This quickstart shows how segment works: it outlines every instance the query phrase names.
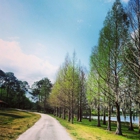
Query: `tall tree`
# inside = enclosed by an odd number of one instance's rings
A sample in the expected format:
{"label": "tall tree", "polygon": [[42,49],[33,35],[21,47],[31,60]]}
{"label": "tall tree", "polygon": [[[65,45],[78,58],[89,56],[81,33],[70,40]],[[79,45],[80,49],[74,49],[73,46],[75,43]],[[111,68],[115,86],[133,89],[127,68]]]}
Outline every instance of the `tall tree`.
{"label": "tall tree", "polygon": [[110,24],[111,30],[110,35],[112,38],[111,43],[113,39],[113,41],[112,45],[110,49],[111,53],[111,69],[113,78],[112,79],[112,89],[114,93],[115,100],[116,110],[117,123],[116,134],[121,135],[122,135],[121,125],[120,112],[121,94],[122,93],[121,88],[121,74],[123,66],[122,58],[123,56],[123,48],[126,43],[127,43],[128,35],[128,31],[129,23],[127,18],[127,14],[125,12],[121,3],[120,4],[120,0],[116,0],[113,5],[112,8],[112,10],[108,13],[106,21],[106,24]]}
{"label": "tall tree", "polygon": [[87,104],[86,95],[86,76],[85,71],[83,67],[79,65],[79,69],[78,74],[79,72],[78,82],[79,80],[78,87],[79,87],[78,90],[77,105],[78,106],[77,111],[77,121],[80,121],[81,123],[83,115],[83,110],[86,109]]}
{"label": "tall tree", "polygon": [[[117,126],[116,130],[116,134],[121,135],[122,135],[121,125],[120,114],[120,109],[122,92],[121,88],[122,84],[122,80],[121,75],[122,77],[123,61],[123,54],[124,54],[123,50],[128,40],[128,30],[129,24],[128,20],[127,15],[124,10],[122,5],[120,2],[120,0],[116,0],[113,5],[111,11],[109,11],[104,23],[104,27],[100,33],[101,37],[99,40],[99,44],[97,48],[97,55],[93,55],[94,61],[92,61],[97,72],[100,78],[98,79],[103,79],[103,81],[106,82],[107,87],[108,85],[108,90],[106,90],[106,86],[104,87],[100,86],[104,91],[107,91],[107,96],[108,99],[108,100],[113,99],[116,107]],[[100,81],[100,85],[102,85],[101,83]],[[106,92],[102,93],[106,94]],[[112,95],[110,96],[108,96],[108,95]]]}
{"label": "tall tree", "polygon": [[[135,59],[135,61],[132,61],[131,56],[129,59],[127,56],[126,60],[131,64],[129,65],[131,69],[136,76],[137,77],[136,80],[137,89],[135,94],[136,94],[135,98],[136,102],[138,102],[140,107],[140,0],[130,0],[128,4],[128,11],[127,9],[129,19],[130,21],[130,32],[133,45],[134,46],[130,48],[131,52],[133,55]],[[140,132],[140,112],[139,114],[139,134]]]}
{"label": "tall tree", "polygon": [[47,103],[48,105],[47,100],[48,99],[51,91],[52,86],[51,82],[48,78],[44,78],[43,81],[41,88],[41,95],[43,96],[43,100],[44,108],[45,112],[47,112]]}
{"label": "tall tree", "polygon": [[37,101],[38,107],[38,111],[42,108],[46,112],[48,108],[47,107],[48,104],[47,101],[49,97],[51,91],[52,85],[51,81],[47,78],[43,78],[45,79],[41,79],[40,81],[34,82],[34,84],[32,86],[32,90],[31,94],[35,97],[33,98]]}
{"label": "tall tree", "polygon": [[100,66],[100,59],[99,52],[98,48],[95,48],[95,51],[94,49],[90,58],[90,64],[91,68],[90,72],[92,76],[93,80],[92,82],[94,83],[92,84],[94,88],[93,89],[93,93],[92,93],[94,96],[94,101],[95,107],[97,110],[98,118],[98,122],[97,126],[101,127],[99,126],[101,126],[100,122],[100,118],[101,104],[101,84],[100,69],[101,71]]}

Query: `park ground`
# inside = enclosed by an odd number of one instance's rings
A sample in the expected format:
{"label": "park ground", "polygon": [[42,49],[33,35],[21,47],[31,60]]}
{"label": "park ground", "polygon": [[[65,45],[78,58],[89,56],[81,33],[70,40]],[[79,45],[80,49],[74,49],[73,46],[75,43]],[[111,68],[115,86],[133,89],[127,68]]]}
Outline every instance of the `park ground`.
{"label": "park ground", "polygon": [[[75,120],[74,119],[74,124],[72,124],[68,122],[67,121],[57,117],[55,117],[61,124],[61,125],[65,127],[68,133],[70,133],[71,136],[73,140],[140,140],[140,134],[138,134],[138,130],[136,126],[133,128],[135,128],[134,131],[129,131],[128,128],[129,123],[122,123],[122,128],[123,136],[121,136],[115,135],[116,122],[112,122],[112,131],[110,132],[106,130],[106,125],[102,125],[101,127],[97,127],[97,121],[95,120],[91,120],[93,121],[89,122],[88,119],[83,119],[82,122],[78,122]],[[0,140],[16,140],[16,138],[26,130],[32,126],[40,117],[40,115],[29,112],[21,111],[10,109],[6,110],[0,110]]]}

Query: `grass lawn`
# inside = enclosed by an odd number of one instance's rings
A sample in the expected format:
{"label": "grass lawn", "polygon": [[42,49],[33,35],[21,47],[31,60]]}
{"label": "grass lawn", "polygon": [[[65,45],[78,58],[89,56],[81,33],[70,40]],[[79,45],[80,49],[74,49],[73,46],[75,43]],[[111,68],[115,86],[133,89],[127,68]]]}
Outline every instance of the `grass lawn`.
{"label": "grass lawn", "polygon": [[4,110],[0,110],[0,140],[16,140],[17,137],[26,130],[34,124],[40,117],[40,115],[28,112],[19,111],[12,109],[8,109]]}
{"label": "grass lawn", "polygon": [[[136,126],[134,131],[128,131],[128,123],[122,123],[122,130],[123,136],[121,136],[115,135],[116,126],[116,122],[112,122],[112,131],[110,132],[106,130],[107,125],[103,125],[101,127],[97,127],[97,120],[92,120],[90,123],[87,119],[83,119],[82,122],[78,122],[75,120],[74,119],[74,124],[72,124],[68,122],[67,121],[57,117],[55,117],[67,130],[71,135],[73,139],[74,140],[140,140],[140,134],[138,134],[138,130]],[[100,123],[102,124],[102,122]]]}

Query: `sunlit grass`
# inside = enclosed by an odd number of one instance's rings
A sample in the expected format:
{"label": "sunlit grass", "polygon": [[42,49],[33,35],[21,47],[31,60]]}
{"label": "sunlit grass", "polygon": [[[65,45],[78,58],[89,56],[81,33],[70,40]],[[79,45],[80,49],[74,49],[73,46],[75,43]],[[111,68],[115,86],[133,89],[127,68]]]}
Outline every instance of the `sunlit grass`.
{"label": "sunlit grass", "polygon": [[22,133],[34,124],[40,117],[40,115],[28,112],[24,112],[11,109],[7,109],[9,110],[0,110],[0,140],[14,140]]}
{"label": "sunlit grass", "polygon": [[[128,123],[122,123],[122,128],[123,136],[121,136],[115,135],[116,126],[116,122],[112,122],[112,131],[107,131],[106,128],[108,126],[104,125],[100,126],[102,127],[97,127],[97,120],[92,120],[92,122],[90,122],[86,119],[83,119],[82,122],[78,122],[75,120],[74,119],[74,124],[72,124],[68,122],[67,121],[60,118],[56,117],[59,122],[64,126],[71,135],[73,139],[74,140],[140,140],[140,134],[138,134],[138,130],[135,126],[135,131],[128,131]],[[102,125],[102,122],[101,123]]]}

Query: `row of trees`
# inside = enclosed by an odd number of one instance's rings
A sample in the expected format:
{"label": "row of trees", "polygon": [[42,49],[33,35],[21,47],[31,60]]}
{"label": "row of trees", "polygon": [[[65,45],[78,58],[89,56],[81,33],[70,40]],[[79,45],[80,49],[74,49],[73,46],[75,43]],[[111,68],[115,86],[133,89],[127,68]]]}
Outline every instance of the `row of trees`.
{"label": "row of trees", "polygon": [[[100,126],[100,114],[102,113],[104,117],[104,124],[106,124],[106,113],[108,116],[108,122],[107,129],[111,132],[111,114],[112,110],[116,112],[117,123],[116,134],[122,135],[121,121],[120,116],[122,111],[124,116],[129,115],[130,117],[130,125],[129,130],[133,130],[132,120],[132,116],[139,113],[139,120],[140,118],[140,0],[130,0],[125,10],[121,4],[120,0],[116,0],[113,5],[111,10],[108,13],[105,19],[103,28],[101,29],[99,38],[98,45],[94,47],[90,59],[90,69],[89,73],[87,77],[84,68],[77,63],[75,56],[71,59],[67,56],[64,63],[60,68],[57,74],[57,77],[52,89],[50,97],[50,103],[52,107],[56,110],[56,115],[61,117],[62,113],[64,120],[67,112],[69,122],[70,120],[73,124],[73,119],[74,115],[77,115],[77,120],[81,121],[82,117],[82,113],[84,109],[89,110],[90,114],[92,109],[97,110],[98,118],[98,126]],[[139,134],[140,132],[140,120],[139,122]]]}
{"label": "row of trees", "polygon": [[26,94],[29,88],[29,86],[27,82],[25,81],[21,81],[17,79],[14,75],[14,73],[10,72],[5,72],[1,70],[0,71],[0,99],[6,102],[9,107],[20,108],[24,109],[31,108],[33,107],[33,103],[29,100],[30,99],[26,97]]}
{"label": "row of trees", "polygon": [[50,100],[49,100],[52,107],[54,108],[56,115],[61,117],[61,114],[63,118],[66,119],[66,112],[68,116],[68,121],[72,121],[70,122],[73,123],[73,119],[75,114],[77,115],[77,120],[80,121],[82,120],[82,113],[83,109],[86,105],[86,97],[85,93],[86,89],[85,87],[86,83],[85,71],[83,67],[80,66],[80,62],[79,65],[76,61],[75,53],[74,52],[72,60],[67,54],[67,56],[64,63],[59,69],[58,73],[57,74],[56,80],[52,89],[51,95],[50,96]]}
{"label": "row of trees", "polygon": [[34,83],[31,88],[30,88],[29,84],[25,81],[18,80],[12,72],[5,72],[1,70],[0,71],[0,100],[4,101],[7,106],[9,107],[25,109],[32,109],[40,111],[48,112],[52,112],[52,110],[48,102],[48,97],[49,97],[52,86],[52,85],[49,79],[48,78],[44,78]]}
{"label": "row of trees", "polygon": [[[135,113],[139,113],[139,120],[140,118],[140,0],[130,0],[128,6],[128,11],[124,10],[123,6],[120,1],[121,0],[116,0],[113,5],[111,10],[109,11],[107,16],[104,22],[104,26],[100,32],[100,35],[98,45],[94,49],[90,58],[90,72],[88,76],[87,98],[91,98],[97,103],[98,115],[99,117],[100,113],[100,109],[104,110],[108,109],[108,130],[111,130],[111,108],[115,106],[117,121],[117,125],[116,134],[122,135],[120,113],[121,108],[124,115],[129,113],[130,119],[130,130],[133,130],[132,119],[132,114],[133,116],[135,111]],[[100,121],[98,117],[98,124],[100,127]],[[88,104],[93,104],[90,99]],[[140,132],[140,120],[139,122],[139,134]]]}

